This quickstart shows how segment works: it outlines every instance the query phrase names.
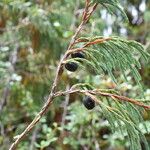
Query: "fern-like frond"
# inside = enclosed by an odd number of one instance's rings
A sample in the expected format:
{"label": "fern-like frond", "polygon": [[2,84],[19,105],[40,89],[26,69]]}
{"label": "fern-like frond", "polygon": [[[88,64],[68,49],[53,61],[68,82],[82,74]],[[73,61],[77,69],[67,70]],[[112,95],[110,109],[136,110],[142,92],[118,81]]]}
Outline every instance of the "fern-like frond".
{"label": "fern-like frond", "polygon": [[[147,61],[149,57],[149,53],[148,55],[144,50],[143,46],[139,43],[135,41],[130,41],[123,39],[119,37],[112,37],[108,40],[103,42],[90,45],[91,46],[88,45],[86,49],[82,50],[85,55],[85,59],[77,58],[73,58],[66,60],[68,61],[72,61],[76,62],[81,66],[87,68],[88,71],[93,73],[94,71],[94,74],[101,74],[104,72],[108,72],[108,74],[112,77],[113,81],[117,83],[115,76],[113,72],[115,70],[119,70],[123,74],[125,79],[126,79],[126,71],[130,71],[136,82],[140,85],[141,76],[140,75],[138,71],[141,67],[140,62],[136,59],[135,55],[139,54],[140,55]],[[86,44],[98,39],[104,39],[101,37],[93,37],[95,38],[86,39]]]}
{"label": "fern-like frond", "polygon": [[[144,144],[145,148],[145,150],[149,150],[149,147],[145,137],[139,127],[140,123],[143,123],[144,121],[141,114],[143,112],[138,110],[140,109],[132,104],[126,103],[121,103],[116,100],[115,99],[112,103],[112,99],[104,98],[103,97],[103,102],[100,103],[100,106],[102,110],[103,115],[108,121],[113,132],[117,132],[120,134],[122,138],[126,138],[128,140],[130,149],[133,150],[141,150],[141,142]],[[146,127],[147,126],[143,126],[144,129],[147,130]],[[102,100],[102,97],[101,98]]]}

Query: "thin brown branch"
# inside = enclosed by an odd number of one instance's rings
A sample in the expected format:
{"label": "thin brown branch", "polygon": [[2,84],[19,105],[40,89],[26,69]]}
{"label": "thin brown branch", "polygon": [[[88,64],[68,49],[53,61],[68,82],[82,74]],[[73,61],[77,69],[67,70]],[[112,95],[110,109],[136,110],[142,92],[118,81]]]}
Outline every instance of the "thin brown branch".
{"label": "thin brown branch", "polygon": [[[40,111],[35,117],[33,120],[20,135],[16,136],[16,140],[15,141],[11,146],[9,149],[10,150],[15,150],[20,141],[26,136],[26,134],[30,132],[33,128],[39,121],[41,118],[47,111],[52,102],[53,102],[56,89],[56,87],[57,87],[60,76],[62,74],[63,70],[63,62],[67,57],[68,56],[67,52],[66,52],[63,57],[60,61],[58,66],[57,69],[56,74],[52,87],[51,92],[50,92],[48,100],[46,102]],[[67,50],[68,51],[72,48],[74,44],[76,39],[86,22],[86,20],[82,19],[81,23],[76,30],[76,31],[73,37],[72,38]],[[86,14],[89,6],[88,7],[87,3],[84,11],[83,14]]]}
{"label": "thin brown branch", "polygon": [[88,43],[83,46],[86,47],[87,47],[91,45],[103,43],[106,41],[113,39],[111,38],[104,38],[102,39],[97,39],[94,41],[88,42]]}
{"label": "thin brown branch", "polygon": [[76,44],[83,42],[89,42],[89,39],[77,39],[75,43]]}
{"label": "thin brown branch", "polygon": [[[86,47],[96,44],[98,44],[103,43],[112,39],[113,38],[108,37],[110,38],[96,39],[95,41],[87,42],[84,46],[80,48],[70,49],[67,53],[67,55],[70,55],[71,53],[78,52],[82,51],[86,49]],[[87,40],[79,40],[74,43],[75,44],[76,44],[80,42],[84,42]]]}
{"label": "thin brown branch", "polygon": [[87,22],[92,14],[96,8],[98,4],[99,3],[95,3],[90,10],[87,15],[85,19],[86,19],[86,23]]}
{"label": "thin brown branch", "polygon": [[86,0],[86,5],[83,13],[83,17],[81,23],[77,29],[76,32],[72,38],[72,39],[69,45],[68,50],[72,48],[72,46],[76,43],[76,39],[80,31],[82,30],[84,24],[85,25],[86,24],[92,14],[96,8],[98,4],[94,4],[94,6],[93,6],[91,11],[90,12],[89,14],[90,3],[89,0]]}
{"label": "thin brown branch", "polygon": [[88,13],[89,5],[89,0],[86,0],[85,10],[84,11],[82,20],[84,20],[85,22],[87,14]]}
{"label": "thin brown branch", "polygon": [[35,144],[37,138],[37,134],[38,134],[39,129],[36,125],[36,127],[33,132],[31,139],[30,147],[29,150],[33,150],[35,146],[34,144]]}
{"label": "thin brown branch", "polygon": [[[77,90],[72,90],[61,92],[57,92],[55,95],[55,97],[60,96],[66,95],[66,93],[71,93],[69,94],[76,93],[81,93],[87,95],[91,94],[96,95],[104,96],[107,97],[111,97],[112,99],[116,99],[120,101],[123,101],[128,102],[133,104],[144,108],[145,109],[150,109],[150,106],[148,105],[146,105],[143,103],[134,99],[123,96],[122,96],[115,94],[104,92],[102,92],[102,91],[98,89],[94,90],[85,90],[75,89]],[[101,101],[94,100],[99,103]]]}

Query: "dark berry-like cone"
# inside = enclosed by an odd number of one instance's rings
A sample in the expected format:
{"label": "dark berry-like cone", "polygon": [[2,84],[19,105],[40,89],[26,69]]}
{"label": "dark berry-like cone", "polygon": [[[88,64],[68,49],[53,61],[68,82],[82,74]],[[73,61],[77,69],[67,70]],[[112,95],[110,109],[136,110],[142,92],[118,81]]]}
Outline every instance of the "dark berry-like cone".
{"label": "dark berry-like cone", "polygon": [[65,64],[65,68],[69,71],[71,72],[75,72],[77,70],[78,66],[76,63],[72,62],[69,62]]}
{"label": "dark berry-like cone", "polygon": [[85,58],[85,55],[81,52],[77,52],[70,55],[72,56],[70,57],[75,58]]}
{"label": "dark berry-like cone", "polygon": [[89,110],[93,109],[95,106],[95,102],[92,98],[88,96],[89,97],[85,97],[83,101],[84,106]]}

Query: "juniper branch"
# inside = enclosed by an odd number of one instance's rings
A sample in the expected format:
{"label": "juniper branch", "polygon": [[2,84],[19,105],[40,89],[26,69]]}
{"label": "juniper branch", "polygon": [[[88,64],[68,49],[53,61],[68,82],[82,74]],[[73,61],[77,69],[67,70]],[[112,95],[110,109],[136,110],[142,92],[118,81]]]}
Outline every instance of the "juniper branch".
{"label": "juniper branch", "polygon": [[[71,89],[70,90],[61,92],[62,91],[57,92],[57,88],[61,74],[63,73],[63,67],[64,63],[67,59],[70,54],[74,52],[86,50],[87,47],[92,45],[102,43],[102,44],[106,41],[111,40],[111,38],[104,38],[96,39],[92,41],[86,40],[87,39],[81,40],[83,39],[76,39],[83,28],[83,27],[87,22],[92,14],[96,8],[98,4],[96,3],[95,3],[91,6],[92,2],[91,4],[89,0],[86,0],[86,3],[85,8],[83,12],[83,16],[80,24],[76,30],[70,42],[70,43],[66,52],[60,61],[58,65],[56,73],[53,84],[52,85],[51,91],[48,98],[46,102],[40,111],[35,117],[33,120],[20,135],[16,136],[15,141],[11,146],[9,150],[15,150],[20,141],[32,130],[39,121],[41,118],[47,111],[49,107],[55,98],[61,96],[69,94],[76,93],[83,94],[91,97],[93,100],[101,105],[103,103],[97,97],[97,96],[108,97],[112,99],[113,100],[123,101],[131,103],[138,106],[142,107],[146,109],[150,109],[150,106],[143,104],[143,103],[130,98],[107,92],[105,92],[99,89],[91,90]],[[81,48],[74,48],[74,45],[80,42],[85,42]],[[112,107],[108,106],[106,107],[109,109],[113,109]],[[116,45],[114,46],[118,48],[120,48],[120,46]]]}
{"label": "juniper branch", "polygon": [[[30,132],[33,128],[39,121],[44,114],[45,114],[52,102],[53,102],[56,89],[56,88],[58,84],[59,79],[63,71],[63,62],[68,56],[68,51],[74,46],[76,39],[83,27],[87,22],[87,19],[84,18],[87,18],[87,14],[88,16],[88,18],[93,14],[91,13],[88,15],[89,9],[89,3],[91,3],[87,0],[86,3],[85,10],[84,8],[83,16],[86,16],[84,17],[83,17],[81,22],[77,29],[76,29],[75,33],[72,38],[67,50],[63,57],[60,61],[58,65],[54,81],[52,87],[51,91],[48,98],[46,102],[40,111],[35,117],[33,120],[26,128],[21,134],[15,137],[15,142],[10,146],[9,150],[15,150],[20,141],[26,136],[26,134]],[[93,7],[92,12],[95,10],[97,5],[94,4],[94,9]]]}

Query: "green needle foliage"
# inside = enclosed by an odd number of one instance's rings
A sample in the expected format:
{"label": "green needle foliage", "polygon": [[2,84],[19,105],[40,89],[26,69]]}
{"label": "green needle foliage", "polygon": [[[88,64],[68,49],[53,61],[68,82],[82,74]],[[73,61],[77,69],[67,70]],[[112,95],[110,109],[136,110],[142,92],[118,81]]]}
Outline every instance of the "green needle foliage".
{"label": "green needle foliage", "polygon": [[143,143],[145,147],[145,150],[149,150],[149,147],[145,137],[139,127],[139,123],[144,122],[144,121],[142,118],[142,116],[139,111],[137,107],[136,107],[131,104],[123,103],[119,103],[117,100],[113,102],[115,103],[110,103],[110,99],[107,99],[107,104],[105,103],[101,103],[100,106],[102,110],[104,117],[106,117],[106,118],[110,124],[110,126],[113,132],[119,132],[121,136],[121,137],[129,139],[128,140],[130,149],[133,150],[140,150],[141,148],[141,143]]}
{"label": "green needle foliage", "polygon": [[[140,55],[146,61],[148,60],[150,55],[144,51],[144,47],[139,43],[135,41],[130,41],[123,39],[119,37],[111,37],[110,40],[107,40],[101,43],[95,43],[88,46],[84,46],[87,48],[82,51],[86,58],[72,58],[67,60],[67,62],[74,62],[83,67],[93,74],[97,75],[98,74],[102,74],[102,72],[107,72],[111,77],[116,84],[117,82],[114,73],[115,70],[119,70],[124,77],[127,82],[127,78],[126,71],[130,71],[136,82],[140,86],[141,77],[138,71],[141,67],[141,65],[135,56]],[[126,102],[119,102],[115,98],[111,97],[112,98],[99,97],[97,96],[98,99],[100,99],[99,104],[101,108],[101,111],[103,115],[108,121],[113,132],[119,132],[122,137],[128,139],[130,150],[142,150],[141,143],[144,145],[144,150],[149,150],[149,146],[144,135],[140,129],[139,124],[144,122],[142,115],[143,109],[133,105]],[[103,0],[96,0],[93,2],[98,2],[104,6],[113,13],[116,8],[123,14],[124,18],[127,18],[122,8],[117,0],[109,0],[111,1]],[[79,39],[90,43],[98,39],[100,40],[105,38],[103,37],[97,37],[87,38],[83,37]],[[87,88],[92,86],[88,86],[86,84],[77,85],[83,89]],[[146,131],[148,129],[144,126]],[[80,46],[82,45],[77,45]]]}
{"label": "green needle foliage", "polygon": [[[116,99],[114,98],[110,98],[101,96],[97,96],[95,97],[99,100],[98,102],[101,109],[102,110],[100,110],[103,116],[103,117],[107,119],[110,125],[112,132],[118,134],[120,139],[126,139],[131,150],[142,150],[141,143],[144,145],[144,149],[147,150],[149,150],[149,146],[146,139],[144,134],[139,125],[142,123],[143,124],[143,128],[148,134],[148,129],[146,124],[145,124],[142,116],[144,109],[138,106],[134,106],[133,104],[126,102],[120,102]],[[88,84],[76,84],[76,87],[78,87],[82,89],[85,89],[90,90],[95,88],[93,87]],[[112,90],[108,90],[102,89],[101,92],[113,93],[117,93]]]}
{"label": "green needle foliage", "polygon": [[[82,51],[86,54],[86,58],[84,59],[79,58],[71,59],[67,60],[77,62],[80,66],[85,67],[86,67],[89,72],[94,72],[94,74],[102,74],[104,70],[104,72],[108,72],[108,73],[111,77],[115,83],[117,83],[116,79],[113,73],[114,70],[119,70],[123,74],[125,79],[126,79],[126,74],[125,72],[129,70],[137,83],[140,85],[141,77],[138,71],[138,69],[141,69],[141,65],[137,59],[135,58],[135,54],[138,55],[136,54],[140,55],[147,61],[149,57],[149,54],[145,52],[143,46],[139,43],[135,41],[130,41],[123,39],[119,37],[113,37],[109,40],[99,44],[95,44],[89,47],[86,50]],[[102,39],[102,37],[94,37],[96,38],[92,38],[92,40],[89,40],[90,42],[96,39]]]}

